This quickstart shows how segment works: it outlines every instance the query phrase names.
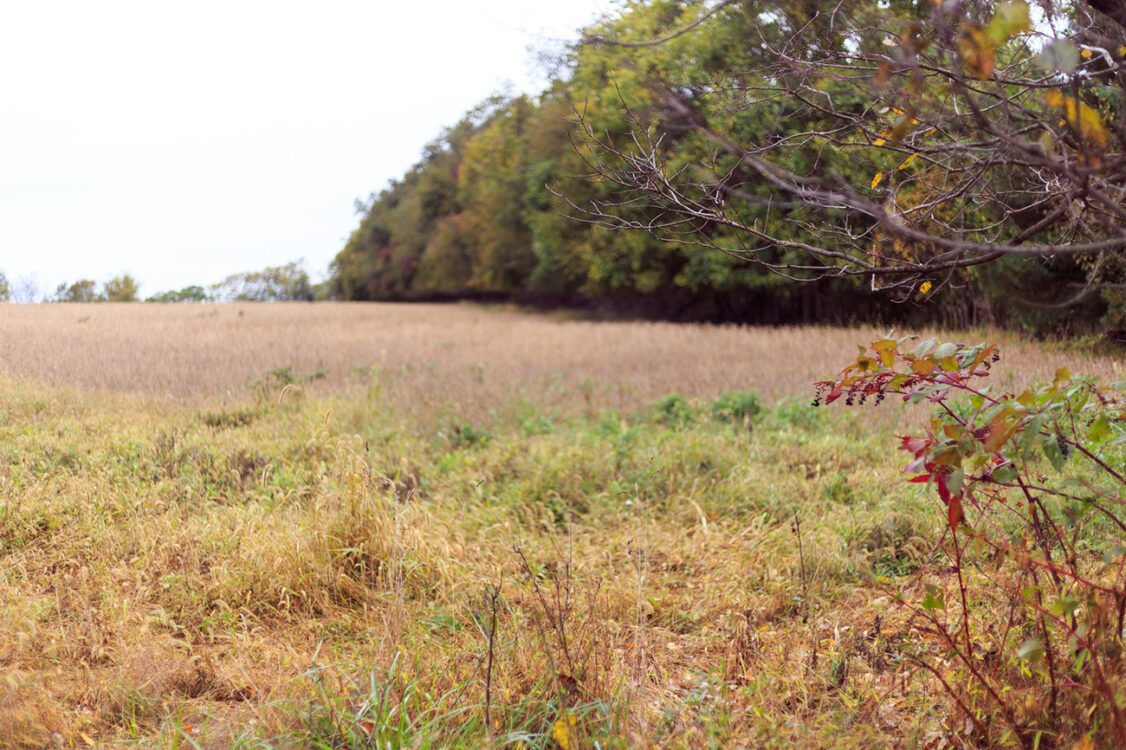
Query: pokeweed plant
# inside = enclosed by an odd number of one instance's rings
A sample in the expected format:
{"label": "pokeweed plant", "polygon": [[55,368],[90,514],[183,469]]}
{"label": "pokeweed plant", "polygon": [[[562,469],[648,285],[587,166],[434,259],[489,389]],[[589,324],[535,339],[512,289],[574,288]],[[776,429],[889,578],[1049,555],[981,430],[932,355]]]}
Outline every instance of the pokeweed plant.
{"label": "pokeweed plant", "polygon": [[907,481],[926,485],[944,513],[945,523],[931,563],[895,591],[897,601],[912,608],[915,631],[907,656],[939,681],[964,716],[960,729],[972,743],[1029,747],[1061,746],[1069,741],[1126,747],[1126,657],[1123,650],[1126,576],[1126,384],[1106,385],[1059,368],[1053,380],[1010,393],[984,382],[1000,355],[993,344],[971,346],[890,335],[877,339],[833,379],[817,383],[814,405],[842,400],[850,405],[901,397],[905,404],[929,403],[933,407],[918,434],[899,437],[899,448],[908,454]]}

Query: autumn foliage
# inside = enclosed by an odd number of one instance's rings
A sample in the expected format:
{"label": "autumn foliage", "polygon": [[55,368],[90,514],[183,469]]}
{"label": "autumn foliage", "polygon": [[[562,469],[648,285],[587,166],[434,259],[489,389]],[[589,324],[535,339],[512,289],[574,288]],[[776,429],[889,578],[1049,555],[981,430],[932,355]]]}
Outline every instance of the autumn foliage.
{"label": "autumn foliage", "polygon": [[972,346],[888,336],[876,340],[834,379],[817,384],[817,401],[857,404],[898,395],[905,403],[933,405],[921,433],[900,437],[898,448],[908,453],[907,481],[925,485],[944,509],[947,530],[937,541],[930,571],[895,594],[904,605],[915,609],[917,628],[935,647],[918,649],[913,659],[940,679],[982,742],[1025,746],[1085,733],[1110,744],[1126,742],[1126,715],[1123,711],[1123,621],[1126,610],[1126,511],[1126,479],[1120,471],[1126,439],[1126,400],[1119,388],[1059,369],[1053,379],[1012,394],[983,382],[1000,356],[995,345]]}

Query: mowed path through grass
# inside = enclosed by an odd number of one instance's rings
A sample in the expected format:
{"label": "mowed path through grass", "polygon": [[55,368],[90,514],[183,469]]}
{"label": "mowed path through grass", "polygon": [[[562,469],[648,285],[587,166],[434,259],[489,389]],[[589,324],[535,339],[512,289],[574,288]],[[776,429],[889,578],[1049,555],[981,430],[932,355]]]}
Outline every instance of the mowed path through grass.
{"label": "mowed path through grass", "polygon": [[[898,661],[909,627],[885,589],[919,569],[944,521],[923,488],[903,484],[893,438],[894,410],[814,410],[808,404],[811,382],[840,368],[872,332],[821,328],[767,329],[573,321],[465,306],[247,305],[0,306],[0,518],[0,736],[11,746],[139,744],[176,747],[414,746],[911,746],[948,735],[950,713],[937,686]],[[1050,373],[1058,365],[1113,374],[1115,365],[1013,344],[998,371]]]}

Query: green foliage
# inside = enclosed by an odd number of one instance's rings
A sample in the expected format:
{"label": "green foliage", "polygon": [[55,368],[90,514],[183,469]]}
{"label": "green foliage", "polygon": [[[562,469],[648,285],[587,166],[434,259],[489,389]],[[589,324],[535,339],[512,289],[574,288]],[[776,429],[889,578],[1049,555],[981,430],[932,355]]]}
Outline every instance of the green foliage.
{"label": "green foliage", "polygon": [[7,278],[1,270],[0,273],[0,302],[8,302],[11,296],[11,289]]}
{"label": "green foliage", "polygon": [[[233,274],[211,288],[211,297],[222,301],[312,301],[316,295],[307,273],[302,266],[302,262],[298,261],[275,267],[268,267],[260,271]],[[189,287],[184,292],[193,289]]]}
{"label": "green foliage", "polygon": [[694,419],[698,411],[681,395],[674,393],[662,398],[652,404],[649,411],[653,418],[657,423],[669,426],[681,425]]}
{"label": "green foliage", "polygon": [[856,493],[850,485],[846,476],[843,472],[839,472],[829,479],[825,486],[822,493],[822,497],[827,500],[832,502],[850,505],[856,502]]}
{"label": "green foliage", "polygon": [[130,274],[123,274],[104,283],[102,293],[107,302],[133,302],[137,301],[138,284]]}
{"label": "green foliage", "polygon": [[[692,403],[678,392],[668,395],[646,406],[636,415],[638,420],[669,427],[688,426],[700,421],[701,417],[710,417],[712,421],[748,428],[763,409],[757,393],[753,391],[739,392],[725,392],[709,403]],[[615,412],[603,412],[601,420],[605,430],[615,433],[621,431],[620,419]]]}
{"label": "green foliage", "polygon": [[139,286],[135,279],[129,274],[123,274],[104,283],[99,290],[97,282],[89,279],[84,279],[68,284],[64,282],[59,284],[50,300],[54,302],[82,303],[99,302],[136,302]]}
{"label": "green foliage", "polygon": [[[670,313],[691,308],[697,315],[718,317],[749,313],[768,319],[814,317],[812,306],[794,303],[795,295],[775,278],[718,251],[656,240],[646,233],[616,234],[566,217],[570,210],[553,193],[562,192],[576,205],[613,201],[614,187],[582,180],[591,151],[577,142],[576,111],[585,124],[610,137],[625,136],[632,125],[622,100],[643,109],[651,104],[645,76],[679,80],[678,85],[693,86],[726,67],[743,67],[763,57],[758,48],[743,42],[754,23],[739,13],[724,13],[708,30],[661,47],[629,53],[639,70],[620,67],[619,52],[584,46],[567,57],[568,65],[536,101],[524,96],[488,99],[427,147],[423,159],[400,179],[359,206],[361,222],[333,263],[329,287],[338,299],[392,299],[473,294],[587,296],[645,300],[652,310]],[[674,2],[633,3],[596,32],[621,38],[645,38],[674,29],[695,11]],[[711,150],[698,139],[684,137],[670,129],[664,136],[677,166],[691,166]],[[641,225],[659,218],[657,212],[623,205],[616,211]],[[820,314],[844,315],[845,306],[824,299],[820,304]],[[777,121],[777,112],[765,112],[748,129]],[[853,294],[855,283],[836,284],[844,294]],[[714,113],[724,113],[731,102],[715,102]]]}
{"label": "green foliage", "polygon": [[456,450],[470,447],[488,440],[490,436],[488,431],[468,422],[454,423],[449,429],[447,434],[449,445]]}
{"label": "green foliage", "polygon": [[146,299],[147,302],[168,303],[191,302],[205,302],[212,301],[213,297],[204,287],[196,285],[191,285],[178,290],[171,290],[158,293]]}
{"label": "green foliage", "polygon": [[104,295],[97,290],[97,284],[94,280],[84,279],[68,284],[64,282],[59,284],[51,301],[73,303],[85,303],[106,301]]}
{"label": "green foliage", "polygon": [[763,409],[757,393],[753,390],[743,392],[726,392],[720,395],[710,406],[710,410],[714,418],[720,421],[734,423],[748,426]]}
{"label": "green foliage", "polygon": [[825,421],[825,413],[813,406],[805,399],[794,397],[789,397],[779,401],[770,412],[770,418],[773,423],[809,431],[823,425]]}
{"label": "green foliage", "polygon": [[261,379],[249,379],[246,387],[259,398],[263,399],[289,391],[299,394],[302,386],[306,385],[325,378],[329,370],[323,369],[308,373],[295,373],[291,366],[281,366],[267,371]]}
{"label": "green foliage", "polygon": [[[1107,258],[1096,267],[1069,254],[1008,261],[959,273],[957,285],[918,287],[924,307],[898,305],[870,292],[868,278],[826,278],[814,288],[800,288],[739,256],[749,253],[807,279],[820,272],[787,243],[801,243],[823,227],[838,227],[845,214],[778,198],[778,186],[721,151],[657,95],[660,86],[737,144],[769,150],[770,162],[782,170],[814,178],[830,176],[861,191],[888,192],[884,207],[915,222],[915,215],[959,223],[969,233],[1000,227],[1003,208],[1019,231],[1034,225],[1054,206],[1004,161],[965,196],[953,196],[926,212],[911,212],[948,183],[943,176],[970,172],[947,155],[966,140],[960,130],[924,131],[902,106],[924,107],[933,93],[906,74],[922,48],[934,44],[933,13],[962,13],[950,32],[952,54],[971,76],[1037,56],[1027,45],[1027,4],[940,5],[852,2],[833,15],[835,26],[805,6],[729,4],[692,31],[655,46],[579,45],[560,58],[555,77],[538,97],[495,95],[474,108],[427,147],[422,158],[405,175],[360,204],[357,228],[332,263],[326,293],[339,300],[498,295],[516,298],[604,300],[634,311],[664,315],[777,323],[791,321],[913,320],[953,326],[1001,323],[1042,335],[1069,335],[1083,331],[1119,332],[1114,289],[1126,280],[1126,268]],[[651,141],[665,176],[713,189],[716,218],[679,222],[612,180],[585,179],[607,157],[607,144],[627,155]],[[667,36],[699,18],[704,6],[696,2],[645,0],[620,5],[583,35],[637,43]],[[1048,123],[1071,118],[1088,135],[1097,123],[1118,121],[1123,106],[1120,88],[1094,75],[1082,107],[1020,99],[1022,109]],[[780,62],[771,50],[788,49],[797,60],[875,50],[904,64],[820,69],[814,61],[806,72]],[[879,248],[890,262],[922,257],[931,250],[854,227],[866,253]],[[602,222],[575,221],[595,206],[609,222],[636,228],[666,227],[663,240],[648,231],[606,232]],[[1071,307],[1043,303],[1079,294],[1091,282],[1108,285],[1104,294],[1085,294]],[[744,227],[758,227],[776,239],[769,244],[720,220],[723,216]],[[1039,62],[1061,71],[1050,51]]]}

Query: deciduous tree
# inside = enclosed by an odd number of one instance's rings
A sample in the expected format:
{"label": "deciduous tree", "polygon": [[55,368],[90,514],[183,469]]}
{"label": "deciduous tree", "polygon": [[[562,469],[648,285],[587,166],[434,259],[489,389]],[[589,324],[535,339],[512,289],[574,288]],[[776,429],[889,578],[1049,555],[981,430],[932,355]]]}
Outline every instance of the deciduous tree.
{"label": "deciduous tree", "polygon": [[[966,279],[963,271],[1007,257],[1064,258],[1074,269],[1058,303],[1090,293],[1100,282],[1120,283],[1126,246],[1126,169],[1123,88],[1126,77],[1126,6],[1119,2],[952,2],[867,2],[772,4],[726,1],[708,7],[698,3],[653,3],[668,9],[670,23],[650,34],[590,34],[587,43],[618,57],[618,67],[644,80],[645,96],[624,99],[633,126],[628,136],[604,131],[596,121],[585,120],[591,174],[620,188],[614,199],[574,205],[589,219],[607,226],[645,229],[662,238],[694,243],[742,258],[792,278],[861,275],[874,287],[928,293],[949,281]],[[647,62],[652,50],[713,32],[709,28],[740,29],[747,52],[738,63],[721,66],[710,76],[658,70]],[[621,206],[654,208],[651,216],[622,215]],[[680,143],[689,138],[700,144],[690,161]]]}
{"label": "deciduous tree", "polygon": [[103,295],[108,302],[134,302],[138,299],[137,295],[139,287],[137,283],[130,274],[124,274],[107,281],[103,286]]}

